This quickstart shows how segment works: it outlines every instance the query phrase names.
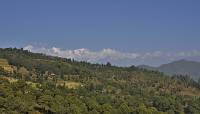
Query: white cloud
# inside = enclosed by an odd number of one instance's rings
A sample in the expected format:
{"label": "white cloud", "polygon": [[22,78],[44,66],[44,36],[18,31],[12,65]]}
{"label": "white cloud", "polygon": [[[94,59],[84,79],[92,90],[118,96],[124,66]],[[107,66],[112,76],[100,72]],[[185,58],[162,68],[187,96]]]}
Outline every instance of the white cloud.
{"label": "white cloud", "polygon": [[118,51],[114,49],[106,48],[108,49],[103,49],[99,51],[94,51],[87,49],[84,48],[72,50],[66,50],[55,47],[49,48],[35,46],[31,45],[28,45],[24,47],[24,50],[28,50],[32,52],[39,53],[43,53],[47,55],[57,56],[67,58],[72,58],[76,60],[86,61],[96,63],[104,63],[108,61],[113,62],[111,63],[119,65],[146,64],[150,64],[152,65],[161,64],[164,62],[168,62],[172,60],[184,59],[185,58],[200,56],[200,51],[194,50],[195,51],[185,52],[173,52],[175,53],[169,52],[163,52],[159,51],[142,53],[130,53]]}
{"label": "white cloud", "polygon": [[32,51],[33,47],[32,45],[28,45],[26,46],[22,49]]}
{"label": "white cloud", "polygon": [[79,49],[71,50],[65,50],[58,48],[54,47],[50,48],[40,47],[29,45],[28,45],[24,47],[24,50],[28,50],[32,52],[39,53],[43,53],[49,55],[62,57],[69,58],[73,58],[77,60],[85,60],[93,62],[97,62],[104,59],[116,60],[131,59],[135,59],[141,56],[137,53],[125,53],[112,49],[109,48],[100,50],[101,51],[92,51],[88,49],[83,48]]}

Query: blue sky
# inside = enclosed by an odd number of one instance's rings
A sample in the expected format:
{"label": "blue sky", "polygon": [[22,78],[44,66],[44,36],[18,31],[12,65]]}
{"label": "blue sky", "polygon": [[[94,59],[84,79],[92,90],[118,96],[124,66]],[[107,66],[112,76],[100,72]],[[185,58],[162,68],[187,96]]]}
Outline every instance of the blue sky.
{"label": "blue sky", "polygon": [[[24,47],[28,45],[42,46],[50,48],[55,47],[64,50],[74,50],[82,48],[91,50],[98,53],[104,49],[112,49],[124,53],[153,53],[158,51],[168,53],[178,53],[185,52],[190,53],[195,50],[196,51],[200,50],[199,41],[200,43],[200,12],[200,1],[198,0],[152,0],[103,0],[99,1],[89,0],[61,0],[57,1],[53,0],[34,0],[30,1],[24,0],[0,0],[0,47]],[[124,60],[129,62],[124,64],[141,64],[145,63],[154,65],[161,64],[162,58],[160,61],[144,60],[147,62],[141,62],[137,63],[131,60]],[[194,56],[197,58],[198,53]],[[170,61],[168,58],[166,62]]]}

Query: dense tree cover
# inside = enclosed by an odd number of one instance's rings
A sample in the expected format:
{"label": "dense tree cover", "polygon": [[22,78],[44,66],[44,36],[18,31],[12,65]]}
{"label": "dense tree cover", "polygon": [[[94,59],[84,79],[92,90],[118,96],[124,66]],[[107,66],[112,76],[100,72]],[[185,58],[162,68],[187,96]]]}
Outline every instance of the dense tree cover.
{"label": "dense tree cover", "polygon": [[[1,67],[0,72],[0,112],[7,114],[200,114],[200,97],[199,83],[194,81],[186,76],[179,76],[167,77],[162,73],[154,71],[148,71],[144,69],[140,69],[134,66],[128,67],[120,67],[112,66],[109,62],[105,65],[96,64],[92,64],[85,62],[78,62],[73,60],[31,53],[22,49],[16,49],[9,48],[5,49],[0,49],[0,58],[7,59],[10,65],[13,65],[14,70],[13,74],[5,72]],[[70,81],[73,82],[80,83],[80,86],[73,88],[66,86]],[[191,89],[195,90],[196,92],[191,91]],[[62,81],[67,82],[61,84]]]}

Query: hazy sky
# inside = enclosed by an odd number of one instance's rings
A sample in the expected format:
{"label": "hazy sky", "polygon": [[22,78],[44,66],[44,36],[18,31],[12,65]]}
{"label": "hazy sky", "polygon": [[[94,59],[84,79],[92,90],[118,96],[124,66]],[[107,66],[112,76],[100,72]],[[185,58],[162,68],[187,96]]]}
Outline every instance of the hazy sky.
{"label": "hazy sky", "polygon": [[[178,59],[189,58],[198,59],[200,50],[200,0],[118,0],[50,0],[0,0],[0,47],[27,47],[28,45],[32,45],[32,50],[46,53],[48,49],[48,54],[55,55],[49,52],[54,47],[58,48],[63,54],[57,53],[58,56],[79,58],[93,62],[106,61],[113,61],[114,64],[124,65],[137,64],[143,64],[158,65],[162,63]],[[80,48],[84,48],[81,53],[88,53],[85,55],[70,55],[69,50],[73,52]],[[151,57],[147,56],[145,60],[144,55],[151,55]],[[154,54],[159,58],[152,57]],[[45,48],[46,50],[41,50]]]}

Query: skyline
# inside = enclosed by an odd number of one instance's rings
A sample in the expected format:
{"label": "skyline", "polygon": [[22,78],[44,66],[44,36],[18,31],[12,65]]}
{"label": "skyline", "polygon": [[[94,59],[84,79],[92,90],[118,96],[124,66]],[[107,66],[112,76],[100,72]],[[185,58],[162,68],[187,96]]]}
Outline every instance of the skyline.
{"label": "skyline", "polygon": [[200,57],[200,51],[198,50],[187,51],[177,52],[165,52],[161,51],[145,52],[146,53],[138,52],[124,52],[114,49],[109,48],[105,48],[101,50],[94,51],[86,48],[74,49],[75,50],[69,49],[63,49],[56,47],[46,47],[39,45],[28,45],[22,48],[25,50],[27,50],[34,53],[42,53],[47,55],[56,56],[64,58],[73,59],[80,61],[84,61],[92,63],[98,63],[107,64],[105,63],[110,62],[114,65],[121,66],[144,65],[148,65],[157,67],[164,64],[176,61],[185,59],[188,60],[199,61]]}
{"label": "skyline", "polygon": [[[0,47],[16,47],[21,48],[29,46],[33,46],[35,52],[41,52],[42,47],[50,51],[54,47],[62,52],[62,54],[57,56],[70,57],[73,55],[66,56],[70,50],[72,51],[81,49],[85,52],[89,53],[89,55],[82,55],[83,60],[88,59],[86,60],[94,59],[94,57],[99,56],[106,51],[106,54],[100,57],[97,57],[97,60],[92,60],[92,62],[101,62],[110,61],[118,65],[144,64],[151,65],[158,65],[179,59],[187,59],[200,61],[200,48],[199,44],[200,40],[199,35],[200,37],[200,13],[199,15],[200,7],[200,1],[196,0],[192,1],[182,0],[172,1],[174,0],[164,1],[158,1],[160,0],[150,1],[146,0],[142,1],[130,1],[132,0],[122,1],[116,0],[115,2],[111,1],[94,1],[90,0],[84,1],[62,1],[56,2],[52,0],[47,0],[41,1],[37,0],[33,1],[19,0],[21,1],[0,1]],[[145,55],[150,55],[145,60],[143,59]],[[160,56],[152,57],[152,55],[155,55],[157,54]],[[54,54],[50,53],[48,54],[52,55]],[[74,56],[74,58],[80,58]]]}

